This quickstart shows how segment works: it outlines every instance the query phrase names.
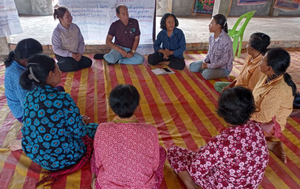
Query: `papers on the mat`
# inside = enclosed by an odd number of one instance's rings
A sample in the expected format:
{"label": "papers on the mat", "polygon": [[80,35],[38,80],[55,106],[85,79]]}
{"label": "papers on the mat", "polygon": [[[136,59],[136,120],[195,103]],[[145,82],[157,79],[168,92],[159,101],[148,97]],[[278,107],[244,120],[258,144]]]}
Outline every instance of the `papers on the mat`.
{"label": "papers on the mat", "polygon": [[154,74],[159,75],[171,74],[176,73],[174,71],[169,68],[156,68],[151,70]]}

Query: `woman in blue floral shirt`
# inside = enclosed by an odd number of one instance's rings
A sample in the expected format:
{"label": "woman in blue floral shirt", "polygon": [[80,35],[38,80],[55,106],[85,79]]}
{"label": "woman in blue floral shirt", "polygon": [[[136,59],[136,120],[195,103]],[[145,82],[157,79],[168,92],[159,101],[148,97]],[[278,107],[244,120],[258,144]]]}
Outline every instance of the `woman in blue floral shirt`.
{"label": "woman in blue floral shirt", "polygon": [[22,74],[20,80],[20,85],[26,90],[31,89],[33,82],[37,86],[33,90],[29,92],[25,98],[24,107],[24,118],[22,130],[23,137],[20,145],[25,153],[30,159],[46,169],[52,171],[60,170],[75,164],[79,162],[85,155],[87,148],[84,139],[87,135],[93,139],[97,124],[93,123],[89,123],[89,118],[86,116],[81,117],[79,109],[69,93],[62,92],[55,87],[61,80],[61,73],[53,58],[42,54],[38,54],[28,59],[27,69]]}

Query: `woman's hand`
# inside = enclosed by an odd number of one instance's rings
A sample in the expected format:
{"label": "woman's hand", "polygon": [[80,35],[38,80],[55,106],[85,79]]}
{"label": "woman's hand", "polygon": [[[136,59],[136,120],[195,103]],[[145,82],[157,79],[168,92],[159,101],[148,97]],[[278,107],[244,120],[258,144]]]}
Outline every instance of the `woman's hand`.
{"label": "woman's hand", "polygon": [[87,115],[82,115],[82,121],[87,125],[88,125],[90,121],[90,117],[86,116]]}
{"label": "woman's hand", "polygon": [[221,93],[230,88],[233,88],[229,85],[224,87],[223,88],[222,90]]}
{"label": "woman's hand", "polygon": [[77,60],[75,61],[79,62],[81,60],[82,56],[80,53],[77,53]]}
{"label": "woman's hand", "polygon": [[221,92],[221,93],[230,88],[233,88],[235,86],[236,82],[236,80],[235,80],[232,82],[227,86],[223,87],[223,88]]}
{"label": "woman's hand", "polygon": [[163,59],[168,59],[169,58],[167,54],[167,51],[165,50],[161,49],[157,52],[159,52],[163,54]]}
{"label": "woman's hand", "polygon": [[261,126],[262,130],[263,130],[266,137],[273,137],[275,132],[274,129],[275,123],[272,121],[271,121],[267,123],[262,123]]}
{"label": "woman's hand", "polygon": [[79,53],[72,53],[72,58],[78,62],[81,60],[82,55]]}
{"label": "woman's hand", "polygon": [[171,51],[167,49],[165,49],[165,51],[168,58],[169,56],[174,54],[173,51]]}
{"label": "woman's hand", "polygon": [[207,63],[205,62],[203,62],[201,67],[202,69],[203,70],[208,68]]}

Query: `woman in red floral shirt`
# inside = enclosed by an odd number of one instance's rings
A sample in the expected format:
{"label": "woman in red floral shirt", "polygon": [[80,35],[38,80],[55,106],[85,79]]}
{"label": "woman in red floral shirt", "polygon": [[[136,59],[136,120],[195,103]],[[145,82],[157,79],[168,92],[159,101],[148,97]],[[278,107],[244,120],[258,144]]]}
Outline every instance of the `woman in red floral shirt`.
{"label": "woman in red floral shirt", "polygon": [[268,150],[263,132],[258,124],[253,121],[249,121],[251,115],[255,109],[254,100],[251,91],[242,87],[234,87],[223,92],[219,100],[219,107],[217,111],[218,115],[224,119],[230,126],[219,135],[214,137],[204,146],[200,148],[198,152],[194,152],[190,150],[175,146],[170,148],[167,154],[167,157],[172,167],[184,183],[188,189],[197,189],[199,184],[203,189],[228,188],[258,188],[259,185],[263,178],[265,170],[269,160]]}

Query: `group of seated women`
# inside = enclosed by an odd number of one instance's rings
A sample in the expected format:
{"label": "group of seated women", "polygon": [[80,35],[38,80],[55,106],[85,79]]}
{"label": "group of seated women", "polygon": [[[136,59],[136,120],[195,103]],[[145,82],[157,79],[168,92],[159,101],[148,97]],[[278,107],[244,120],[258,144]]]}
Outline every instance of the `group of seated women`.
{"label": "group of seated women", "polygon": [[[270,43],[270,37],[263,33],[255,33],[250,36],[247,47],[248,54],[241,72],[232,82],[215,82],[215,89],[221,93],[218,101],[217,114],[224,119],[229,127],[219,135],[215,136],[196,152],[172,145],[167,151],[159,145],[157,130],[154,126],[139,122],[133,113],[139,107],[140,95],[134,86],[125,84],[116,86],[109,95],[109,105],[116,115],[111,123],[89,123],[89,117],[82,114],[70,95],[61,86],[57,86],[61,81],[61,71],[74,71],[88,67],[92,64],[89,58],[83,56],[84,42],[78,26],[72,23],[72,17],[67,9],[63,8],[60,13],[57,9],[53,16],[61,21],[53,33],[53,47],[58,64],[52,57],[42,54],[43,49],[39,42],[31,38],[20,41],[5,61],[5,95],[10,109],[15,117],[22,123],[22,139],[12,142],[10,146],[12,150],[22,150],[33,161],[45,169],[50,171],[37,185],[50,181],[57,182],[61,178],[79,169],[91,159],[93,177],[92,188],[159,188],[163,178],[163,168],[166,158],[188,189],[205,188],[258,188],[269,160],[268,149],[275,153],[282,161],[286,162],[285,153],[279,138],[286,125],[287,118],[292,111],[296,87],[287,71],[290,64],[290,54],[282,48],[267,49]],[[233,66],[232,42],[227,33],[227,21],[223,15],[217,14],[212,19],[208,29],[213,33],[209,39],[209,50],[204,60],[191,63],[189,67],[192,72],[201,72],[204,79],[212,79],[229,76]],[[183,54],[186,45],[183,32],[177,28],[179,22],[174,15],[168,13],[162,18],[160,31],[154,44],[155,52],[147,57],[150,65],[162,64],[178,70],[184,69],[185,65]],[[117,62],[122,63],[142,59],[131,49],[117,45],[111,45],[115,50],[100,58],[112,60],[116,57],[121,57]],[[121,6],[115,11],[120,20],[115,26],[136,21],[128,19],[127,6]],[[77,37],[77,43],[70,42],[70,37]],[[139,32],[132,39],[138,40]],[[114,33],[112,28],[109,41]],[[137,47],[134,40],[132,46]]]}

